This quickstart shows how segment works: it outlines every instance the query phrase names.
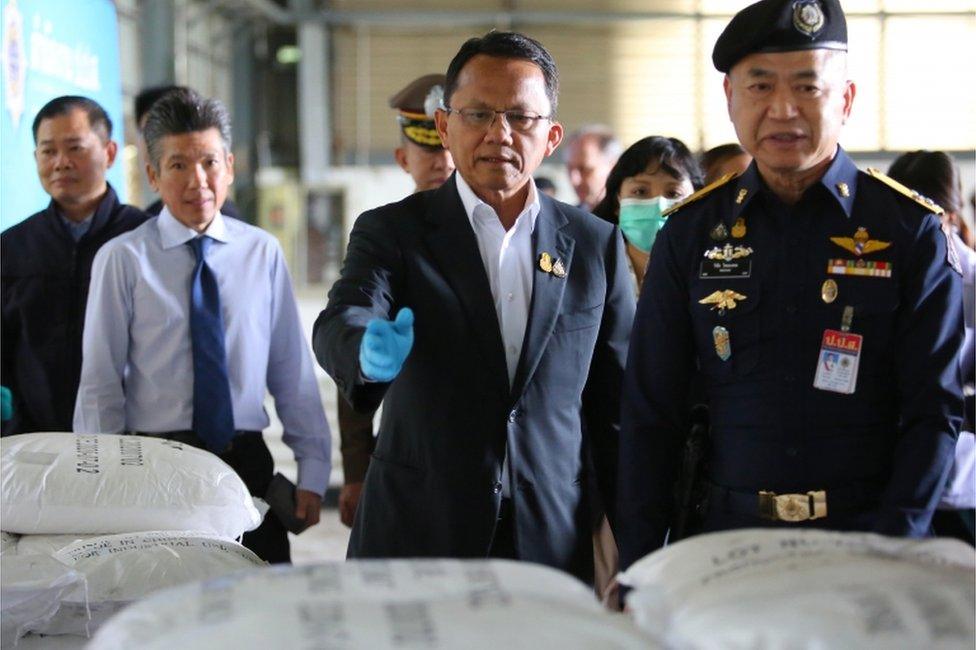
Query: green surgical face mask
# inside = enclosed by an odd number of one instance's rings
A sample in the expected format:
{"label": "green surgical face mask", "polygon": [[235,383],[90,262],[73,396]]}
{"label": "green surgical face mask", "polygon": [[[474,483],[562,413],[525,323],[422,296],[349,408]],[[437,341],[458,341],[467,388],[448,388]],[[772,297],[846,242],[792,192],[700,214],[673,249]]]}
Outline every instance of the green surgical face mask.
{"label": "green surgical face mask", "polygon": [[645,253],[649,253],[658,232],[667,220],[662,214],[678,201],[661,196],[648,199],[639,199],[629,198],[621,199],[618,221],[621,228],[629,243]]}

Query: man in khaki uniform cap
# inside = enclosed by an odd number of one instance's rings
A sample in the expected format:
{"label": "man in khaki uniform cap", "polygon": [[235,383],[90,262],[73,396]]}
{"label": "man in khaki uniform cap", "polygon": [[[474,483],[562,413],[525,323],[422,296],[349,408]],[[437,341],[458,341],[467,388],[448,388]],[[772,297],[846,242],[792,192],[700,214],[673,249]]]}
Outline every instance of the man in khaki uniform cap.
{"label": "man in khaki uniform cap", "polygon": [[[398,165],[413,178],[416,192],[435,189],[445,182],[455,168],[450,152],[444,149],[435,127],[433,114],[442,102],[445,74],[428,74],[414,80],[390,98],[388,105],[398,111],[397,119],[401,132],[401,144],[393,151]],[[338,414],[344,474],[344,484],[339,497],[340,518],[343,524],[351,527],[359,500],[365,475],[374,446],[373,425],[373,413],[359,413],[353,410],[340,393],[338,399]]]}

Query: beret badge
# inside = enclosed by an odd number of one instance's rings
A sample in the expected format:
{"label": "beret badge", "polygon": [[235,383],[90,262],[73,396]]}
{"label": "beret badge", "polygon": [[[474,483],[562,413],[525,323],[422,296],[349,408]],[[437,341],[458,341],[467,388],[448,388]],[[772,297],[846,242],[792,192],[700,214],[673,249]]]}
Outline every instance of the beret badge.
{"label": "beret badge", "polygon": [[792,21],[795,28],[801,33],[808,36],[813,37],[825,26],[825,16],[817,0],[809,1],[802,0],[794,3]]}

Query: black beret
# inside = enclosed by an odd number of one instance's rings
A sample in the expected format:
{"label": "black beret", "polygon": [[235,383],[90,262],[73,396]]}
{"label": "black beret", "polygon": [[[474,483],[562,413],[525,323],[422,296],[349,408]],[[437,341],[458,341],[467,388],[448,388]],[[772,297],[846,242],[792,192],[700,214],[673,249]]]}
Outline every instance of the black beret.
{"label": "black beret", "polygon": [[733,17],[716,42],[712,55],[713,64],[717,70],[727,73],[738,61],[750,54],[764,52],[783,52],[813,49],[827,49],[847,51],[847,24],[839,0],[761,0],[741,10]]}
{"label": "black beret", "polygon": [[443,91],[446,79],[445,74],[429,74],[416,79],[389,98],[389,106],[398,110],[398,122],[405,137],[412,142],[429,149],[440,149],[442,145],[434,124],[434,111],[442,105]]}

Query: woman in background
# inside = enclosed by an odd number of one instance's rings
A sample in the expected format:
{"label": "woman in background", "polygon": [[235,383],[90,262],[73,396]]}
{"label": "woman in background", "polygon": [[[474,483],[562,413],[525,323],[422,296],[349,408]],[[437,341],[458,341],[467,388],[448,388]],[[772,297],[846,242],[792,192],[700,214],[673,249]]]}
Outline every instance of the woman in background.
{"label": "woman in background", "polygon": [[[653,241],[665,218],[662,213],[677,202],[686,198],[702,185],[701,171],[693,155],[679,139],[656,136],[650,136],[638,141],[624,151],[608,175],[604,198],[593,210],[594,214],[607,221],[619,225],[625,238],[627,253],[636,288],[639,293]],[[590,506],[593,513],[595,580],[598,592],[608,604],[613,605],[615,594],[612,581],[618,570],[618,560],[616,544],[604,514],[603,505],[594,501]]]}
{"label": "woman in background", "polygon": [[658,231],[666,219],[663,214],[667,209],[690,195],[703,185],[702,173],[695,158],[684,143],[677,139],[659,136],[650,136],[636,142],[622,154],[608,176],[605,197],[593,210],[594,214],[605,220],[619,225],[626,241],[628,255],[638,291],[641,285],[652,245]]}
{"label": "woman in background", "polygon": [[962,266],[965,338],[960,353],[960,359],[965,397],[965,411],[964,420],[956,445],[955,462],[944,493],[932,522],[934,532],[940,536],[953,536],[974,544],[974,507],[976,503],[976,438],[974,434],[974,384],[976,380],[976,343],[974,339],[974,326],[976,319],[976,252],[972,248],[971,233],[963,217],[962,189],[959,172],[952,158],[944,152],[919,150],[903,154],[896,159],[888,170],[889,176],[935,202],[944,209],[943,224],[951,236]]}

